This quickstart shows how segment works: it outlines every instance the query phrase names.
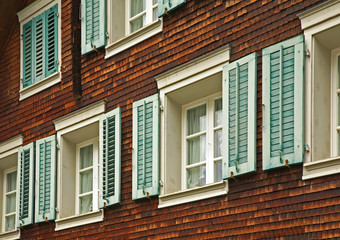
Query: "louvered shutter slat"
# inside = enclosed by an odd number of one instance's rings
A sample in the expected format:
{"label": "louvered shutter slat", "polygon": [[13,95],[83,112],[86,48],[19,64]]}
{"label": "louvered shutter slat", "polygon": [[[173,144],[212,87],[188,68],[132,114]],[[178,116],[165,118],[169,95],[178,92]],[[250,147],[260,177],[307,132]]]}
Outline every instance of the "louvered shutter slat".
{"label": "louvered shutter slat", "polygon": [[18,185],[17,187],[18,191],[18,195],[17,202],[18,200],[17,217],[17,227],[29,225],[29,224],[33,223],[33,189],[34,185],[33,184],[33,177],[34,179],[33,172],[34,154],[33,150],[34,146],[34,142],[19,149],[18,160]]}
{"label": "louvered shutter slat", "polygon": [[35,212],[35,222],[41,222],[55,219],[55,211],[56,177],[56,137],[57,136],[53,135],[46,138],[38,140],[36,143],[36,177],[35,175],[37,185],[36,189]]}
{"label": "louvered shutter slat", "polygon": [[24,88],[32,84],[32,21],[30,21],[23,26],[23,88]]}
{"label": "louvered shutter slat", "polygon": [[179,7],[185,3],[186,3],[186,0],[158,0],[158,17],[162,17],[165,13],[165,11],[168,12],[170,12],[174,10]]}
{"label": "louvered shutter slat", "polygon": [[45,40],[46,36],[45,35],[45,12],[42,13],[35,18],[33,20],[34,28],[34,48],[33,67],[34,71],[33,72],[33,76],[36,82],[43,79],[45,76],[45,50],[46,52]]}
{"label": "louvered shutter slat", "polygon": [[159,188],[158,184],[159,180],[159,149],[159,104],[158,95],[154,95],[133,103],[133,182],[132,199],[138,199],[159,194]]}
{"label": "louvered shutter slat", "polygon": [[100,208],[107,206],[116,204],[120,202],[120,198],[121,158],[121,139],[121,117],[120,108],[118,108],[101,117],[100,122],[100,185],[99,183],[100,191],[100,199],[99,206]]}
{"label": "louvered shutter slat", "polygon": [[57,12],[58,14],[58,9],[57,5],[55,5],[46,11],[45,15],[46,27],[46,31],[45,29],[46,35],[45,41],[46,49],[45,54],[46,61],[45,65],[46,77],[56,72],[57,72],[58,46],[58,34],[57,36],[58,28],[58,19]]}
{"label": "louvered shutter slat", "polygon": [[274,45],[263,50],[263,94],[264,114],[263,123],[264,121],[263,134],[263,166],[264,170],[285,166],[287,164],[293,164],[303,162],[303,57],[303,36],[299,36],[290,40]]}
{"label": "louvered shutter slat", "polygon": [[223,146],[227,146],[223,150],[223,177],[225,178],[250,172],[255,171],[256,161],[256,76],[256,54],[254,53],[224,67],[223,70],[223,124]]}

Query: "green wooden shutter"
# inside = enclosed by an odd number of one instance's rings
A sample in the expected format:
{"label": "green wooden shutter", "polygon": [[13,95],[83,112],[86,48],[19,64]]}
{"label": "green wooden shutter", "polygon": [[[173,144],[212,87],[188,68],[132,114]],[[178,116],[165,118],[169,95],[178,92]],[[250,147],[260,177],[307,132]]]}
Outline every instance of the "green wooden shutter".
{"label": "green wooden shutter", "polygon": [[106,45],[106,36],[105,32],[106,26],[106,1],[100,0],[81,0],[81,10],[82,14],[81,21],[82,55],[88,53],[94,50],[95,47],[97,49]]}
{"label": "green wooden shutter", "polygon": [[56,185],[56,137],[57,136],[53,135],[46,138],[36,141],[36,172],[35,205],[35,222],[41,222],[55,219],[55,207]]}
{"label": "green wooden shutter", "polygon": [[34,55],[33,56],[33,77],[35,82],[36,82],[45,78],[45,53],[46,49],[45,42],[46,35],[45,34],[45,12],[33,19],[33,34],[34,32],[33,45],[34,46],[33,51]]}
{"label": "green wooden shutter", "polygon": [[303,114],[304,110],[303,106],[304,98],[303,90],[304,72],[304,40],[302,35],[294,38],[269,47],[263,50],[263,139],[263,170],[285,166],[286,162],[289,164],[303,163],[303,146],[304,122]]}
{"label": "green wooden shutter", "polygon": [[133,147],[132,162],[133,166],[132,187],[132,199],[138,199],[159,194],[159,103],[158,94],[155,95],[151,96],[133,103]]}
{"label": "green wooden shutter", "polygon": [[45,28],[45,37],[45,57],[46,61],[44,65],[45,65],[45,77],[47,77],[52,74],[56,72],[57,72],[58,63],[58,15],[58,5],[56,4],[45,12],[45,23],[46,21]]}
{"label": "green wooden shutter", "polygon": [[28,225],[33,223],[33,204],[34,182],[34,142],[19,148],[18,161],[18,176],[17,187],[18,191],[17,193],[18,197],[17,199],[18,203],[17,214],[17,227],[24,226]]}
{"label": "green wooden shutter", "polygon": [[227,178],[231,177],[231,172],[234,176],[256,171],[256,79],[256,71],[257,57],[256,52],[239,60],[227,65],[223,69],[223,144],[224,148],[223,157],[223,177]]}
{"label": "green wooden shutter", "polygon": [[158,0],[158,17],[162,17],[164,14],[166,10],[166,12],[170,12],[172,11],[183,4],[186,3],[186,0]]}
{"label": "green wooden shutter", "polygon": [[100,168],[99,173],[100,173],[99,177],[100,181],[99,188],[100,188],[99,195],[99,207],[102,208],[102,207],[112,205],[120,202],[121,168],[121,112],[120,108],[118,108],[106,114],[100,118],[100,136],[99,143],[100,141],[99,150],[100,154],[99,163]]}
{"label": "green wooden shutter", "polygon": [[33,36],[32,21],[28,21],[23,27],[23,58],[22,62],[23,66],[23,81],[22,83],[24,88],[31,85],[32,83],[32,58],[33,54],[32,51],[33,45],[32,40],[33,42]]}

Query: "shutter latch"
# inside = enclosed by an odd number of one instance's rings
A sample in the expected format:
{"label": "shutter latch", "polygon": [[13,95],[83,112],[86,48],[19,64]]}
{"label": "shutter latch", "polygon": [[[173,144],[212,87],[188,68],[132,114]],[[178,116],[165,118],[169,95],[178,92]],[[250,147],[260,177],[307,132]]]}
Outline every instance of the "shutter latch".
{"label": "shutter latch", "polygon": [[305,144],[304,147],[306,152],[310,152],[310,148],[308,144]]}

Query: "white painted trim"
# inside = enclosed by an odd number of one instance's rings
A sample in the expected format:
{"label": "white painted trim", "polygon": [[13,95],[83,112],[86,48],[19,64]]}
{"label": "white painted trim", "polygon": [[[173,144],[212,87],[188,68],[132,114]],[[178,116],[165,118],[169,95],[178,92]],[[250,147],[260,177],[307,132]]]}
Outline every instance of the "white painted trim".
{"label": "white painted trim", "polygon": [[[189,82],[194,82],[213,74],[217,72],[222,72],[222,66],[226,65],[229,61],[230,57],[230,49],[229,45],[224,46],[218,49],[193,60],[187,63],[181,65],[155,77],[156,81],[157,81],[158,89],[162,89],[190,77],[193,79]],[[210,72],[206,73],[211,69],[213,73]],[[179,88],[183,86],[179,86],[175,88]],[[216,68],[218,69],[216,72]]]}
{"label": "white painted trim", "polygon": [[[88,119],[94,118],[98,119],[99,122],[99,115],[104,113],[105,111],[105,107],[106,103],[104,99],[94,103],[83,108],[77,110],[59,118],[52,121],[54,122],[56,131],[59,131],[64,130],[64,132],[67,132],[71,130],[67,131],[63,129],[68,128],[74,125],[87,125],[91,123],[82,123],[83,121],[88,120],[92,123],[92,121]],[[80,127],[75,127],[78,128]]]}
{"label": "white painted trim", "polygon": [[162,19],[160,19],[146,26],[135,32],[130,34],[123,38],[116,41],[116,42],[109,44],[106,46],[106,50],[105,59],[109,58],[114,55],[123,51],[145,40],[158,33],[162,32],[163,28],[163,24]]}
{"label": "white painted trim", "polygon": [[321,177],[329,175],[336,174],[340,173],[340,155],[336,157],[322,160],[319,160],[314,162],[304,163],[303,168],[303,174],[302,179],[305,180]]}
{"label": "white painted trim", "polygon": [[338,58],[340,55],[340,48],[339,48],[332,50],[331,57],[331,106],[331,114],[330,119],[331,117],[331,134],[330,132],[331,142],[330,147],[331,157],[335,156],[334,157],[339,155],[338,148],[338,131],[336,130],[339,122],[338,118],[340,113],[339,112],[338,99],[338,95],[336,92],[337,89],[339,89],[339,81],[338,70],[339,72],[338,65]]}
{"label": "white painted trim", "polygon": [[11,231],[4,233],[0,233],[0,239],[5,240],[9,240],[20,239],[20,230],[13,230],[15,231]]}
{"label": "white painted trim", "polygon": [[0,143],[0,159],[6,157],[15,153],[18,153],[18,149],[23,143],[23,139],[22,135],[18,135],[16,136],[11,138],[5,141]]}
{"label": "white painted trim", "polygon": [[44,79],[34,83],[31,85],[25,88],[21,88],[20,92],[19,90],[20,95],[19,100],[20,101],[33,95],[50,87],[60,82],[61,82],[60,73],[61,72],[57,72],[53,74]]}
{"label": "white painted trim", "polygon": [[169,194],[164,194],[159,196],[159,203],[158,208],[163,208],[167,207],[196,201],[210,198],[227,194],[228,190],[228,181],[223,180],[223,181],[216,183],[207,185],[200,187],[180,191]]}
{"label": "white painted trim", "polygon": [[22,84],[23,74],[23,41],[21,37],[20,44],[20,89],[19,94],[20,92],[19,101],[20,101],[35,94],[56,84],[61,81],[61,75],[60,71],[61,65],[61,20],[61,0],[36,0],[23,9],[17,13],[19,19],[20,25],[20,37],[23,36],[23,25],[32,19],[56,4],[58,4],[58,30],[57,28],[58,34],[58,63],[59,61],[57,72],[23,89],[23,82]]}
{"label": "white painted trim", "polygon": [[102,210],[98,210],[98,211],[87,213],[56,220],[55,222],[56,224],[55,231],[58,231],[71,228],[74,227],[81,226],[92,223],[99,222],[104,220],[104,211]]}

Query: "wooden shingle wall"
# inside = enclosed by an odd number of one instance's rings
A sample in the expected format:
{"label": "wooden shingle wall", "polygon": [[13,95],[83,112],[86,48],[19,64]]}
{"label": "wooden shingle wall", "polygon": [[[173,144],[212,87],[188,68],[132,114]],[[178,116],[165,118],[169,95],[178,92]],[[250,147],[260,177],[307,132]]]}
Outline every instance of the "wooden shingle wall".
{"label": "wooden shingle wall", "polygon": [[[122,118],[122,193],[120,205],[106,208],[103,222],[73,228],[55,232],[55,222],[35,224],[21,229],[21,239],[183,239],[187,238],[206,239],[331,239],[340,238],[340,175],[335,175],[302,182],[302,166],[262,172],[262,133],[261,129],[262,119],[261,105],[262,99],[262,49],[283,40],[302,34],[300,23],[297,14],[323,1],[319,0],[187,0],[187,3],[169,15],[164,17],[163,32],[108,59],[104,59],[105,49],[82,57],[80,65],[82,95],[80,99],[74,97],[73,75],[76,65],[72,55],[75,51],[72,35],[72,4],[80,1],[63,0],[61,17],[62,45],[62,82],[19,102],[20,60],[20,26],[17,22],[0,61],[0,142],[23,133],[24,145],[55,133],[53,120],[87,105],[102,99],[106,100],[106,112],[121,106]],[[171,69],[227,44],[231,46],[231,62],[255,51],[258,55],[257,104],[258,113],[257,126],[257,172],[229,182],[229,193],[223,196],[162,209],[158,209],[158,198],[135,201],[131,200],[132,176],[132,102],[157,93],[157,85],[154,77]]]}

